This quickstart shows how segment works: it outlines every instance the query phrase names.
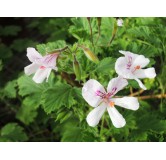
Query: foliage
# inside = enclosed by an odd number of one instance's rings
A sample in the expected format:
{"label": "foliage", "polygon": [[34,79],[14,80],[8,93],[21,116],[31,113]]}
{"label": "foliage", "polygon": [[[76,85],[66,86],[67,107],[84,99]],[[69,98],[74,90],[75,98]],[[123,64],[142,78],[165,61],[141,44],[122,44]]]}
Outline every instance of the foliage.
{"label": "foliage", "polygon": [[[157,95],[164,95],[166,90],[166,80],[165,76],[166,66],[166,46],[165,42],[166,38],[165,18],[123,18],[124,22],[124,27],[118,27],[114,39],[110,41],[116,28],[115,27],[116,19],[105,17],[101,19],[101,25],[99,26],[99,22],[97,18],[61,18],[0,18],[0,93],[0,115],[1,119],[0,132],[0,141],[60,141],[64,142],[69,141],[75,142],[122,141],[166,141],[166,100],[163,98],[151,98],[139,100],[140,104],[139,110],[134,112],[129,110],[118,109],[123,115],[127,123],[125,127],[118,129],[113,126],[108,113],[105,113],[99,125],[93,128],[89,126],[86,121],[87,114],[91,111],[91,107],[86,103],[82,96],[81,91],[83,84],[90,78],[97,80],[106,87],[110,79],[117,76],[114,69],[116,59],[121,56],[118,50],[127,50],[138,54],[142,54],[151,60],[148,67],[154,66],[158,76],[154,79],[144,79],[143,83],[149,89],[136,95],[136,96]],[[60,52],[57,63],[58,68],[57,72],[52,71],[48,81],[41,84],[37,84],[32,80],[32,76],[26,76],[23,71],[24,67],[30,64],[26,56],[26,47],[34,47],[43,55],[60,50],[66,47],[67,49]],[[126,89],[121,91],[118,96],[125,95],[129,95],[140,91],[138,84],[134,81],[130,79],[129,85]],[[85,48],[89,49],[85,54]],[[92,35],[90,28],[91,23]]]}

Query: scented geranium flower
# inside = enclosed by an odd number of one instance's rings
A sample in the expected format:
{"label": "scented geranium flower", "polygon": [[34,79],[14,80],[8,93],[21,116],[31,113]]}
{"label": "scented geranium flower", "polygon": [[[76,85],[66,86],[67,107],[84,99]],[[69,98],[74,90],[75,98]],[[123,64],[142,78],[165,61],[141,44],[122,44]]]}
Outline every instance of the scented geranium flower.
{"label": "scented geranium flower", "polygon": [[107,88],[107,91],[105,91],[104,87],[97,81],[93,79],[88,80],[84,85],[82,89],[82,94],[84,98],[90,106],[94,107],[95,109],[92,110],[88,115],[86,119],[88,124],[93,127],[95,127],[99,122],[106,109],[107,109],[108,112],[112,122],[115,127],[118,128],[123,127],[126,123],[125,119],[123,117],[118,111],[115,107],[115,105],[125,108],[133,110],[137,110],[139,108],[139,104],[137,98],[133,97],[113,98],[113,97],[116,93],[124,88],[128,84],[127,80],[119,76],[120,77],[114,78],[111,80],[110,81]]}
{"label": "scented geranium flower", "polygon": [[148,65],[148,63],[151,61],[147,58],[146,58],[142,55],[135,54],[128,51],[118,51],[121,53],[126,57],[122,57],[118,58],[115,64],[115,67],[116,73],[124,78],[129,79],[135,79],[138,83],[141,88],[145,90],[146,90],[146,88],[143,84],[139,79],[140,78],[152,78],[156,77],[155,69],[153,67],[151,68],[145,69],[141,69]]}
{"label": "scented geranium flower", "polygon": [[122,27],[123,25],[123,20],[121,19],[117,19],[117,26]]}
{"label": "scented geranium flower", "polygon": [[56,64],[56,60],[59,54],[58,53],[50,54],[43,56],[37,52],[34,48],[27,48],[27,56],[32,63],[33,64],[31,64],[24,68],[25,73],[26,75],[30,75],[34,73],[35,73],[33,77],[33,80],[37,83],[41,83],[46,79],[47,82],[52,69],[57,70]]}

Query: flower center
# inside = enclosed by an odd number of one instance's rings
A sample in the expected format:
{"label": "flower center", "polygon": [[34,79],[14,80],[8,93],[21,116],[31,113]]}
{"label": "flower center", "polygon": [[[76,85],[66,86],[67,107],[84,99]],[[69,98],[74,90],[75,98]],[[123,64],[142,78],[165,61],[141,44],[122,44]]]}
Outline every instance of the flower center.
{"label": "flower center", "polygon": [[133,71],[132,72],[132,73],[141,68],[140,65],[136,65],[138,66],[135,66]]}
{"label": "flower center", "polygon": [[59,55],[56,53],[52,54],[46,55],[43,62],[47,64],[51,63],[54,59],[57,59],[55,58]]}
{"label": "flower center", "polygon": [[40,66],[40,69],[45,69],[47,67],[43,66]]}
{"label": "flower center", "polygon": [[133,57],[129,56],[128,57],[127,69],[131,69],[130,68],[132,64],[132,58]]}
{"label": "flower center", "polygon": [[111,101],[110,103],[110,98],[114,95],[117,89],[117,87],[113,87],[111,91],[112,92],[104,93],[102,91],[98,90],[95,92],[95,95],[101,97],[102,101],[108,104],[109,104],[109,106],[113,107],[114,106],[114,102]]}
{"label": "flower center", "polygon": [[109,107],[114,107],[114,104],[116,104],[112,101],[110,101],[109,105],[111,106]]}

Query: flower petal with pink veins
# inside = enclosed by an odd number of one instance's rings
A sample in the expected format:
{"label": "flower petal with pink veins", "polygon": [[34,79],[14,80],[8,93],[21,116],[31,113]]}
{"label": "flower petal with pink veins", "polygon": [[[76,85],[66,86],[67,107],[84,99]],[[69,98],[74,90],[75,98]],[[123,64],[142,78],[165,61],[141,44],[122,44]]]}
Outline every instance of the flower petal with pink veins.
{"label": "flower petal with pink veins", "polygon": [[56,59],[58,58],[59,54],[57,53],[53,53],[55,54],[49,54],[43,57],[40,61],[42,64],[43,65],[46,67],[51,68],[57,70],[56,63]]}
{"label": "flower petal with pink veins", "polygon": [[97,90],[98,91],[102,91],[101,92],[105,93],[105,90],[103,86],[97,81],[93,79],[91,79],[87,81],[84,85],[82,89],[82,95],[85,100],[86,100],[89,105],[93,107],[97,107],[101,102],[102,101],[101,97],[96,95]]}
{"label": "flower petal with pink veins", "polygon": [[118,91],[122,90],[124,87],[128,85],[128,81],[122,77],[120,75],[119,77],[111,79],[109,82],[107,89],[107,92],[111,93],[111,96],[115,95]]}
{"label": "flower petal with pink veins", "polygon": [[118,58],[115,64],[115,70],[117,74],[125,78],[129,79],[133,78],[133,75],[130,68],[127,67],[128,63],[128,59],[125,57],[122,57]]}

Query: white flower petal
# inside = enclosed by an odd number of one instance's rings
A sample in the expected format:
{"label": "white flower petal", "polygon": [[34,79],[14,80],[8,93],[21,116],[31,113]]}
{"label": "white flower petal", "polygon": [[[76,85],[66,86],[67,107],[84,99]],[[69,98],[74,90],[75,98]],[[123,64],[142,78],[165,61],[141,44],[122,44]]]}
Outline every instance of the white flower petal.
{"label": "white flower petal", "polygon": [[36,48],[27,48],[27,56],[31,62],[36,62],[37,60],[42,58],[42,56],[34,49]]}
{"label": "white flower petal", "polygon": [[97,81],[93,79],[91,79],[87,81],[84,85],[82,89],[82,95],[83,97],[87,102],[90,106],[96,107],[100,104],[102,99],[100,99],[102,98],[96,95],[96,91],[98,91],[98,90],[104,93],[105,93],[105,90],[101,84]]}
{"label": "white flower petal", "polygon": [[117,26],[121,26],[119,27],[123,26],[123,20],[122,19],[118,19],[117,22]]}
{"label": "white flower petal", "polygon": [[116,128],[120,128],[125,126],[126,122],[122,115],[119,113],[115,107],[109,107],[111,106],[107,107],[108,112],[110,117],[113,124]]}
{"label": "white flower petal", "polygon": [[135,79],[138,83],[141,88],[145,90],[147,89],[143,84],[138,78],[135,78]]}
{"label": "white flower petal", "polygon": [[54,69],[55,71],[56,69],[56,59],[58,58],[59,54],[57,53],[53,53],[55,54],[49,54],[45,56],[41,59],[41,62],[45,67]]}
{"label": "white flower petal", "polygon": [[137,110],[139,107],[138,99],[134,97],[125,97],[121,98],[112,98],[111,101],[112,101],[116,104],[115,105],[125,108],[133,110]]}
{"label": "white flower petal", "polygon": [[39,65],[35,63],[33,63],[29,65],[24,68],[24,71],[26,75],[30,75],[36,72],[39,67]]}
{"label": "white flower petal", "polygon": [[139,69],[134,72],[134,75],[138,78],[152,78],[156,77],[155,69],[153,68],[149,68],[147,69]]}
{"label": "white flower petal", "polygon": [[125,55],[126,58],[130,56],[131,56],[133,61],[140,55],[133,53],[129,51],[124,51],[120,50],[119,52],[124,55]]}
{"label": "white flower petal", "polygon": [[50,71],[50,68],[40,69],[42,68],[38,69],[33,78],[33,80],[37,83],[42,83],[47,77]]}
{"label": "white flower petal", "polygon": [[133,68],[137,66],[141,66],[139,67],[143,68],[148,65],[148,64],[150,61],[148,58],[144,58],[146,57],[142,55],[138,55],[134,61],[132,66]]}
{"label": "white flower petal", "polygon": [[107,88],[107,92],[112,93],[114,94],[112,96],[116,94],[117,92],[121,90],[126,86],[128,85],[128,81],[122,77],[120,76],[116,78],[114,78],[111,80],[110,81]]}
{"label": "white flower petal", "polygon": [[106,106],[104,102],[103,104],[102,104],[91,111],[88,115],[86,119],[88,124],[89,124],[89,126],[95,127],[99,122],[106,109]]}
{"label": "white flower petal", "polygon": [[123,77],[128,79],[132,79],[133,78],[133,74],[132,74],[130,69],[127,69],[127,65],[128,61],[126,57],[122,57],[118,58],[115,64],[115,70],[117,74]]}

